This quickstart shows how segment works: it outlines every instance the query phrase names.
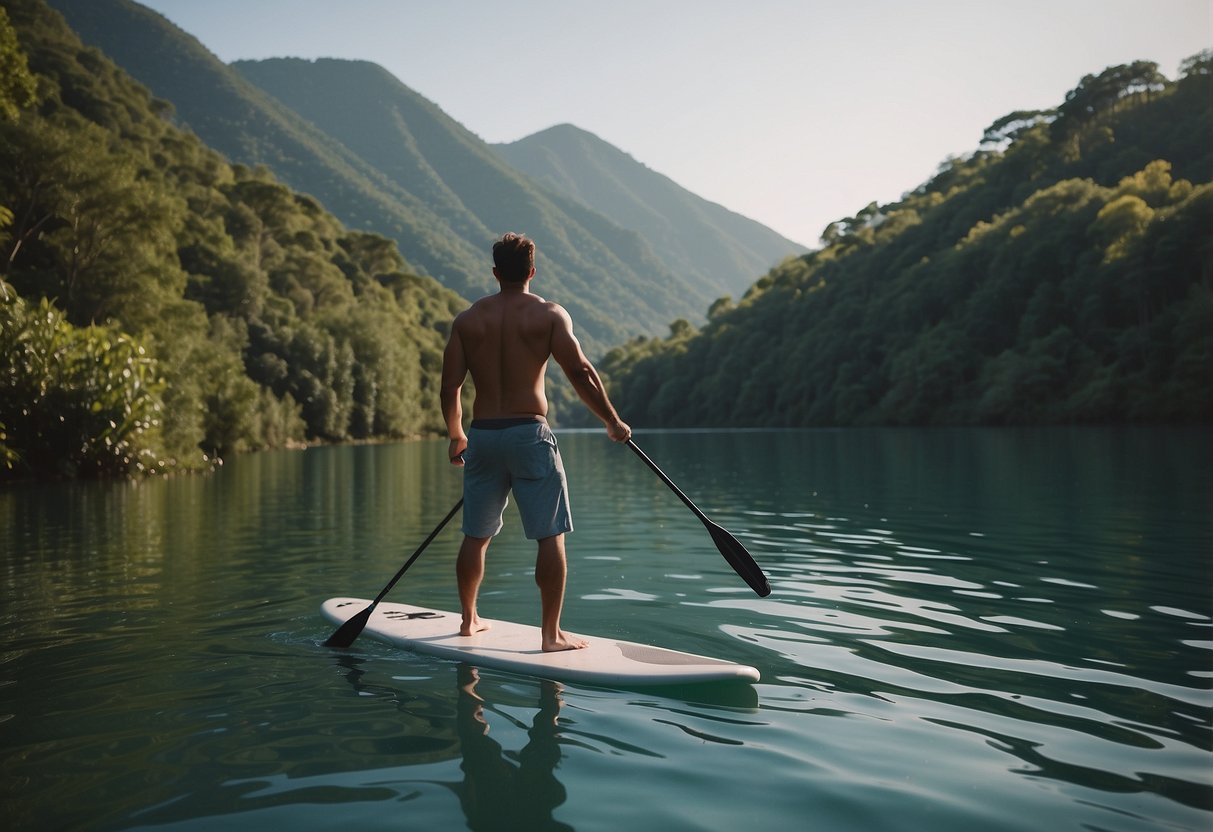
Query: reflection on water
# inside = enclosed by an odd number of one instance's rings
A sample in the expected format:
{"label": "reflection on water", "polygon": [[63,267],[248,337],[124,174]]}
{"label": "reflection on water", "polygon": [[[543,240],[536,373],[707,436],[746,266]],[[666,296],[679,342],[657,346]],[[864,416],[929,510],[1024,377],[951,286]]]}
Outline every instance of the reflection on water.
{"label": "reflection on water", "polygon": [[[363,638],[348,653],[319,647],[330,630],[316,610],[328,595],[374,595],[458,497],[459,479],[436,442],[237,457],[215,475],[144,483],[31,485],[1,492],[0,790],[12,828],[186,828],[194,821],[231,827],[536,829],[797,828],[810,816],[821,829],[1207,829],[1213,816],[1213,443],[1207,430],[1020,430],[805,431],[647,434],[643,448],[711,518],[741,539],[770,576],[773,594],[757,599],[724,562],[698,520],[639,462],[595,433],[561,435],[575,505],[566,627],[723,657],[760,668],[758,686],[632,692],[556,685],[405,654]],[[489,617],[535,623],[534,551],[511,514],[489,560],[480,604]],[[458,534],[448,529],[410,570],[392,597],[440,609],[455,606],[453,560]]]}
{"label": "reflection on water", "polygon": [[[372,742],[362,751],[370,757],[395,756],[419,763],[459,756],[462,782],[439,783],[457,796],[470,829],[502,829],[565,830],[573,828],[552,818],[552,810],[564,803],[567,793],[554,774],[561,757],[559,719],[563,686],[553,681],[536,681],[538,690],[534,716],[529,727],[505,709],[486,702],[478,692],[479,669],[460,663],[455,674],[455,737],[444,736],[450,724],[449,713],[440,720],[429,719],[428,730],[411,729],[408,733]],[[430,710],[431,704],[405,698],[399,688],[372,681],[363,667],[367,659],[349,655],[338,655],[335,659],[347,681],[358,694],[392,702],[406,722]],[[527,730],[527,743],[519,750],[507,750],[491,736],[491,720]]]}
{"label": "reflection on water", "polygon": [[[529,742],[516,753],[506,753],[500,744],[490,737],[490,724],[485,715],[485,702],[476,692],[479,670],[461,664],[459,675],[460,690],[457,721],[463,758],[462,767],[465,779],[458,791],[469,829],[497,829],[572,830],[571,826],[553,820],[552,810],[566,801],[567,793],[554,774],[561,757],[557,718],[560,711],[562,686],[549,680],[539,683],[540,697],[533,721],[528,731]],[[493,716],[501,720],[510,719],[508,712],[498,711]]]}

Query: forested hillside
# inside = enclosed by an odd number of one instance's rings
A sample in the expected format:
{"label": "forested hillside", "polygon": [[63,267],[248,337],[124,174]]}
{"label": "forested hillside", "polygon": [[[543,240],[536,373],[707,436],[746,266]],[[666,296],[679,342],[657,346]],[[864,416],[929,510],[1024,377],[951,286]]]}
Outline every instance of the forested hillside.
{"label": "forested hillside", "polygon": [[775,268],[735,303],[723,298],[713,305],[702,331],[676,320],[665,339],[636,339],[607,356],[604,367],[624,415],[638,424],[669,426],[753,426],[1213,421],[1213,141],[1213,60],[1207,51],[1187,61],[1177,82],[1169,81],[1148,61],[1118,66],[1084,78],[1053,111],[1012,113],[989,126],[977,151],[946,162],[935,177],[891,205],[874,204],[824,230],[821,249]]}
{"label": "forested hillside", "polygon": [[[171,103],[158,99],[95,48],[87,47],[44,0],[4,0],[0,13],[0,478],[160,472],[208,467],[223,453],[304,442],[404,436],[440,430],[436,387],[446,324],[467,301],[408,264],[392,238],[347,227],[314,198],[285,186],[267,169],[234,164],[179,124]],[[652,427],[1213,421],[1213,133],[1213,56],[1207,51],[1187,62],[1174,82],[1144,61],[1085,77],[1055,110],[1012,113],[990,125],[974,153],[947,161],[932,179],[888,206],[874,204],[825,228],[820,249],[777,266],[736,301],[724,296],[708,306],[703,328],[675,319],[666,338],[637,337],[607,354],[601,364],[627,420]],[[354,85],[384,95],[386,121],[408,114],[408,129],[371,131],[391,144],[458,144],[469,169],[425,151],[419,202],[460,204],[487,235],[476,268],[487,272],[491,213],[516,199],[566,237],[605,222],[604,247],[574,245],[586,258],[628,250],[643,261],[648,247],[566,195],[542,194],[453,123],[414,114],[431,106],[370,63],[273,61],[241,67],[288,98],[294,70],[335,96]],[[340,109],[331,101],[315,109],[309,135],[387,182],[390,158],[350,133],[338,141]],[[243,112],[308,123],[225,67],[223,78],[271,103]],[[99,8],[142,9],[118,0],[98,0]],[[602,256],[597,265],[612,276],[618,262]],[[560,413],[570,395],[563,387],[554,396]]]}
{"label": "forested hillside", "polygon": [[334,140],[231,70],[196,40],[153,11],[130,0],[51,0],[50,5],[66,16],[69,25],[90,45],[98,48],[158,97],[173,104],[173,117],[233,162],[269,167],[281,181],[318,198],[351,228],[381,232],[412,252],[417,267],[436,277],[472,274],[482,253],[458,237],[438,233],[442,223],[423,201],[391,189],[383,177]]}
{"label": "forested hillside", "polygon": [[[715,294],[707,284],[667,269],[640,238],[585,205],[540,188],[501,159],[488,145],[375,63],[322,59],[311,61],[287,58],[258,61],[239,61],[232,65],[240,74],[326,132],[403,191],[415,195],[444,220],[444,235],[477,242],[477,268],[461,291],[471,298],[496,290],[489,269],[489,245],[505,230],[524,231],[538,242],[536,291],[567,306],[594,353],[635,334],[660,332],[669,317],[700,312]],[[773,259],[749,275],[751,281],[777,260]]]}
{"label": "forested hillside", "polygon": [[0,476],[86,475],[206,467],[220,453],[306,441],[404,435],[441,429],[436,387],[446,324],[465,301],[435,281],[412,273],[391,239],[346,228],[312,198],[292,191],[267,172],[232,164],[171,122],[171,109],[77,37],[42,0],[4,0],[0,36],[6,82],[0,93],[0,461]]}
{"label": "forested hillside", "polygon": [[564,123],[511,143],[492,145],[503,158],[544,185],[576,199],[646,239],[656,255],[675,273],[697,275],[697,283],[713,290],[712,298],[740,293],[760,275],[789,256],[805,253],[806,249],[758,223],[701,198],[589,132]]}
{"label": "forested hillside", "polygon": [[[466,297],[474,298],[494,290],[487,253],[493,240],[507,229],[530,234],[539,244],[537,291],[569,307],[590,352],[597,354],[633,335],[659,333],[672,317],[699,317],[718,290],[665,266],[642,238],[579,202],[541,187],[504,161],[487,144],[381,68],[364,62],[279,60],[225,65],[199,42],[156,13],[130,0],[50,0],[87,43],[98,47],[157,96],[174,104],[174,118],[233,161],[267,167],[288,186],[312,195],[349,226],[394,238],[410,264]],[[777,260],[773,259],[747,275],[747,284]]]}

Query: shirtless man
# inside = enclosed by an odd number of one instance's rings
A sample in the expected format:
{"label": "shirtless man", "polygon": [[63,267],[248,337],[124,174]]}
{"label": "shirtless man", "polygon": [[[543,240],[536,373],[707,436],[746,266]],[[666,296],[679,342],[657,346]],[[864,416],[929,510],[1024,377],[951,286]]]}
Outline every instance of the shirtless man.
{"label": "shirtless man", "polygon": [[[618,417],[597,372],[574,337],[570,316],[562,307],[529,292],[534,273],[534,243],[522,235],[506,234],[493,245],[494,274],[499,284],[499,293],[481,299],[455,318],[443,358],[441,404],[450,439],[449,456],[453,465],[464,466],[463,540],[456,565],[462,616],[461,635],[466,636],[488,629],[490,624],[477,616],[476,602],[489,541],[502,529],[502,515],[511,489],[517,500],[526,536],[539,542],[535,575],[541,598],[541,647],[546,652],[586,647],[585,641],[562,631],[559,627],[567,573],[564,534],[572,530],[566,479],[556,440],[545,419],[548,408],[543,378],[549,357],[554,358],[590,410],[602,420],[612,441],[627,442],[632,429]],[[461,388],[470,371],[475,391],[473,420],[466,435],[462,423]]]}

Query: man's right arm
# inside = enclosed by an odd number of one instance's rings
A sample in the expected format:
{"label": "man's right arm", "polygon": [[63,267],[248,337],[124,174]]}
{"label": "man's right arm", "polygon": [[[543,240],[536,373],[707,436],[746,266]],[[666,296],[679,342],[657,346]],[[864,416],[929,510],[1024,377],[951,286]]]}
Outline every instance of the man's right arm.
{"label": "man's right arm", "polygon": [[458,317],[451,326],[451,333],[444,351],[440,390],[441,407],[450,440],[449,455],[451,463],[461,467],[463,463],[461,456],[467,445],[467,438],[462,425],[462,404],[461,397],[462,387],[468,371],[466,359],[458,329]]}
{"label": "man's right arm", "polygon": [[621,419],[610,401],[602,381],[595,368],[586,356],[573,332],[571,319],[562,307],[553,304],[555,317],[551,341],[551,354],[568,378],[581,399],[591,411],[603,422],[612,441],[625,442],[631,437],[631,428]]}

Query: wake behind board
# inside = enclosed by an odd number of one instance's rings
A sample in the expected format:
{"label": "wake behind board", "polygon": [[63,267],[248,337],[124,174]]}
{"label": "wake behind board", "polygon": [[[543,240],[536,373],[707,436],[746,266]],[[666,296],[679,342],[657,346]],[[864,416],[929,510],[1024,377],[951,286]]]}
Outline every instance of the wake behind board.
{"label": "wake behind board", "polygon": [[[756,668],[727,661],[628,641],[577,634],[590,644],[584,649],[544,653],[540,648],[540,628],[493,619],[491,629],[468,637],[459,636],[460,614],[395,603],[379,603],[363,631],[372,637],[419,653],[557,681],[609,685],[667,685],[729,680],[759,681],[760,675]],[[370,599],[331,598],[322,605],[323,615],[339,625],[369,606]]]}

